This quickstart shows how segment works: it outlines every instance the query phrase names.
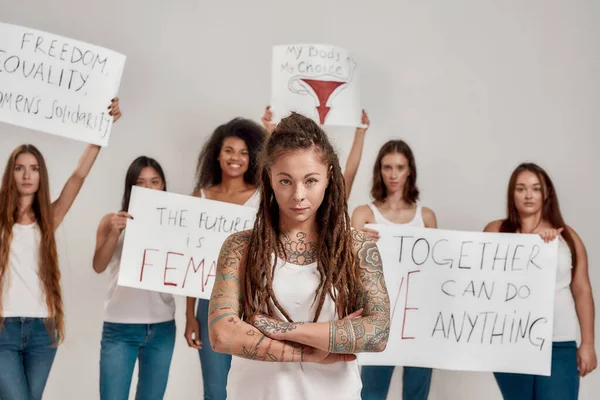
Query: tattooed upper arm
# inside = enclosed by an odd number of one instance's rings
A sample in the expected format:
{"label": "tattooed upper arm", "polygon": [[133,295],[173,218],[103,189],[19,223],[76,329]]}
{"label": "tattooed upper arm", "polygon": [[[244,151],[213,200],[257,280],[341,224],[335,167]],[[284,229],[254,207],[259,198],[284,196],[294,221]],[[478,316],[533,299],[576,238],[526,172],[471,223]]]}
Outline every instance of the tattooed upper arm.
{"label": "tattooed upper arm", "polygon": [[381,257],[376,244],[360,231],[352,230],[354,250],[356,251],[356,261],[362,283],[360,289],[362,294],[359,308],[363,308],[362,318],[334,321],[330,323],[330,351],[342,353],[379,352],[385,349],[389,335],[390,325],[390,303],[384,278]]}
{"label": "tattooed upper arm", "polygon": [[242,231],[234,234],[228,237],[226,241],[222,245],[218,261],[216,275],[209,307],[209,329],[218,322],[228,317],[240,317],[241,311],[241,288],[240,280],[250,236],[250,231]]}
{"label": "tattooed upper arm", "polygon": [[357,254],[356,261],[362,283],[362,303],[361,305],[364,309],[363,315],[369,315],[377,313],[387,314],[389,317],[390,307],[389,298],[383,272],[383,267],[380,253],[375,242],[363,233],[357,230],[353,230],[353,241]]}

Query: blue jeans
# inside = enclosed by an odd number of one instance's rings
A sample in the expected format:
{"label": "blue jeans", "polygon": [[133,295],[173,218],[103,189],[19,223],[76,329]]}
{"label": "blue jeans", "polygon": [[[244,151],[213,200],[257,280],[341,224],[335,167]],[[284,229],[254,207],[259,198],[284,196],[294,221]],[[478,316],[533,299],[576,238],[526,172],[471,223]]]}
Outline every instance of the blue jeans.
{"label": "blue jeans", "polygon": [[56,353],[55,342],[48,332],[45,325],[45,319],[35,318],[8,317],[4,319],[3,326],[0,331],[0,400],[36,400],[41,399]]}
{"label": "blue jeans", "polygon": [[174,347],[176,330],[175,321],[152,324],[125,324],[104,322],[101,345],[100,368],[100,398],[107,400],[128,400],[134,367],[137,359],[139,363],[138,368],[138,382],[135,396],[137,400],[163,399],[167,384],[170,366]]}
{"label": "blue jeans", "polygon": [[196,317],[200,327],[200,339],[202,343],[202,347],[199,351],[204,390],[204,400],[226,400],[226,394],[227,379],[231,364],[231,355],[220,353],[213,351],[209,341],[208,324],[208,316],[209,300],[199,299],[198,301]]}
{"label": "blue jeans", "polygon": [[554,342],[552,349],[551,376],[543,376],[523,374],[503,373],[494,373],[500,389],[505,400],[574,400],[578,399],[579,387],[579,377],[576,354],[577,352],[577,346],[575,341],[567,342]]}
{"label": "blue jeans", "polygon": [[[363,385],[361,396],[362,400],[386,400],[388,393],[392,375],[395,367],[393,366],[363,366],[361,373],[361,378]],[[404,367],[403,377],[402,400],[427,400],[430,388],[432,372],[432,368],[410,367]]]}

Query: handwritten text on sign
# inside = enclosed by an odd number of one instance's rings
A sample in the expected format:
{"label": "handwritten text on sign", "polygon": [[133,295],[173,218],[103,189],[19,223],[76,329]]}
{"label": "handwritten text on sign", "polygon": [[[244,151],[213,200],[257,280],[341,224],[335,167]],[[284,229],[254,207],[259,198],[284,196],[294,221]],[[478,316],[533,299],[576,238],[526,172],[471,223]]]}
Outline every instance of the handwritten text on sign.
{"label": "handwritten text on sign", "polygon": [[278,45],[273,48],[272,75],[272,96],[271,103],[275,121],[279,120],[290,112],[295,111],[312,118],[324,125],[359,126],[361,115],[357,66],[350,54],[345,50],[335,46],[325,45],[301,45]]}
{"label": "handwritten text on sign", "polygon": [[360,362],[364,365],[402,365],[457,370],[512,372],[550,375],[555,278],[557,261],[557,242],[545,244],[538,235],[524,235],[493,233],[479,233],[371,225],[382,233],[378,244],[384,267],[384,273],[391,303],[392,325],[387,349],[383,353],[361,355]]}
{"label": "handwritten text on sign", "polygon": [[230,234],[252,228],[256,211],[254,208],[142,188],[134,187],[132,191],[129,212],[135,219],[127,221],[118,285],[206,299],[210,298],[216,272],[218,257],[222,244]]}
{"label": "handwritten text on sign", "polygon": [[112,124],[112,118],[108,113],[107,108],[112,98],[116,96],[125,62],[125,56],[109,50],[82,42],[40,31],[19,26],[0,23],[0,121],[105,146],[108,142]]}

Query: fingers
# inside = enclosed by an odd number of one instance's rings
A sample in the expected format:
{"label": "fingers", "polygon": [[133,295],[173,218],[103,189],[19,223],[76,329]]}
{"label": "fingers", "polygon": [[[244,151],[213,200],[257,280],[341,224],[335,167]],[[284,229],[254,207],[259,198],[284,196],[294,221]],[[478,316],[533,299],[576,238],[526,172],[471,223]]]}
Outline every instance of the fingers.
{"label": "fingers", "polygon": [[345,317],[344,319],[356,319],[361,317],[364,309],[362,308],[360,308],[360,309]]}
{"label": "fingers", "polygon": [[111,100],[111,104],[109,106],[108,105],[109,115],[113,116],[113,123],[117,121],[121,116],[122,115],[120,110],[119,103],[119,99],[120,98],[116,97]]}
{"label": "fingers", "polygon": [[200,339],[199,341],[199,327],[197,330],[194,326],[194,328],[189,328],[186,331],[184,336],[186,340],[189,347],[197,349],[201,349],[202,347],[202,343]]}

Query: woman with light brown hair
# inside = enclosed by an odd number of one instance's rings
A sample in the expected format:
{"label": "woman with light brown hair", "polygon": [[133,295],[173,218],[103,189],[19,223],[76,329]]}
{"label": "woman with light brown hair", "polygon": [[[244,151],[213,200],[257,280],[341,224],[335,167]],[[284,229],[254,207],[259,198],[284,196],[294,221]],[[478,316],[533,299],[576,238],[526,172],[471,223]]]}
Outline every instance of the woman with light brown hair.
{"label": "woman with light brown hair", "polygon": [[[551,369],[551,376],[543,376],[509,373],[495,373],[495,377],[505,400],[574,400],[578,398],[579,380],[597,367],[597,359],[594,340],[594,304],[588,270],[588,261],[585,246],[575,230],[566,225],[560,210],[557,193],[553,183],[548,174],[538,165],[531,163],[523,163],[514,170],[509,181],[507,196],[507,218],[489,223],[485,228],[485,232],[497,232],[538,234],[547,242],[558,238],[558,260],[555,289],[554,319]],[[581,333],[581,342],[578,348],[576,343],[578,327]]]}
{"label": "woman with light brown hair", "polygon": [[[12,152],[4,171],[0,195],[0,399],[7,400],[41,399],[57,348],[64,338],[64,314],[60,283],[60,272],[55,237],[55,232],[72,205],[92,167],[100,150],[99,146],[90,144],[85,149],[75,170],[64,186],[58,199],[51,203],[48,173],[44,159],[40,151],[32,145],[21,145]],[[118,99],[114,99],[109,107],[109,112],[115,122],[121,116]]]}

